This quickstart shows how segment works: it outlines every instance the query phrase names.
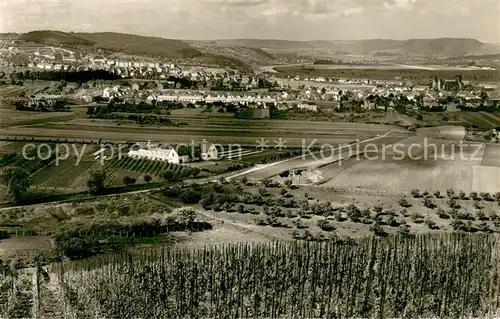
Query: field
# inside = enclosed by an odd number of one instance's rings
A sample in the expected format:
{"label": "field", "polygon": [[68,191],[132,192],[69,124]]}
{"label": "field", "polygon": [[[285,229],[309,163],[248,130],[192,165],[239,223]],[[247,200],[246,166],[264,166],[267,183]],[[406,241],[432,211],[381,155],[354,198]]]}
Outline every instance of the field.
{"label": "field", "polygon": [[71,153],[69,158],[56,163],[55,161],[34,175],[33,180],[34,187],[47,188],[62,191],[81,191],[86,189],[86,183],[89,177],[91,171],[99,168],[100,162],[96,161],[92,155],[93,152],[98,149],[96,146],[88,145],[83,146],[79,146],[78,152],[84,155],[79,159],[75,153]]}
{"label": "field", "polygon": [[150,175],[155,180],[160,180],[164,173],[168,171],[172,172],[173,176],[176,178],[191,176],[193,171],[191,167],[187,165],[180,165],[159,161],[155,161],[144,159],[136,159],[126,156],[119,158],[114,158],[106,164],[106,169],[108,181],[112,184],[123,184],[123,177],[128,176],[138,179],[146,175]]}
{"label": "field", "polygon": [[487,129],[495,128],[500,126],[500,114],[496,113],[478,112],[459,112],[457,114],[462,121],[466,124],[480,128]]}
{"label": "field", "polygon": [[384,134],[391,130],[393,134],[408,135],[405,130],[397,127],[377,124],[366,124],[304,121],[262,120],[247,121],[231,119],[206,119],[201,121],[197,119],[185,120],[189,125],[176,128],[172,127],[149,127],[117,125],[111,121],[101,120],[97,121],[85,120],[76,120],[63,123],[51,123],[26,127],[15,127],[7,128],[0,132],[0,136],[37,137],[53,138],[88,139],[98,140],[100,138],[107,141],[146,141],[150,140],[174,144],[183,143],[200,142],[204,139],[214,143],[218,143],[227,147],[231,144],[238,144],[244,147],[256,147],[261,138],[268,141],[267,148],[275,147],[275,140],[281,138],[287,142],[285,147],[302,147],[305,143],[309,144],[313,140],[323,143],[340,144]]}
{"label": "field", "polygon": [[309,143],[304,146],[304,153],[294,158],[269,164],[264,167],[260,167],[254,173],[251,169],[243,175],[252,180],[260,180],[264,178],[271,177],[285,171],[297,168],[308,169],[313,169],[343,160],[361,153],[361,151],[368,147],[382,148],[397,142],[403,138],[396,136],[392,136],[390,134],[387,136],[376,137],[367,141],[354,144],[350,146],[346,146],[316,143],[312,146],[323,147],[322,152],[307,151],[306,149]]}
{"label": "field", "polygon": [[410,78],[414,80],[431,80],[436,76],[440,78],[452,79],[461,74],[464,80],[493,81],[500,81],[500,76],[498,70],[436,70],[414,69],[396,68],[390,69],[372,68],[368,67],[364,68],[346,68],[340,69],[326,68],[311,66],[307,67],[295,66],[287,67],[276,67],[275,70],[284,75],[294,76],[298,75],[303,76],[307,76],[341,78],[350,78],[377,79],[384,80],[397,78]]}

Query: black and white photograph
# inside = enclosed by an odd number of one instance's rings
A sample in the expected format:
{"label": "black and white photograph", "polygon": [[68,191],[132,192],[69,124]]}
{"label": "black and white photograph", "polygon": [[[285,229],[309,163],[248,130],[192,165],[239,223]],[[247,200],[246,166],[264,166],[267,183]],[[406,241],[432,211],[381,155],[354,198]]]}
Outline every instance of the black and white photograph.
{"label": "black and white photograph", "polygon": [[500,318],[500,0],[0,0],[0,319],[227,319],[460,318]]}

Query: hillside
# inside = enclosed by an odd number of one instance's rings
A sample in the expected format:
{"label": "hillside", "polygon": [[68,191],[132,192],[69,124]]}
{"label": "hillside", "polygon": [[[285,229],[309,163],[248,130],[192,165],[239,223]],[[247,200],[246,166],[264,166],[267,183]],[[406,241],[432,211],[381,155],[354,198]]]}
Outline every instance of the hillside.
{"label": "hillside", "polygon": [[20,40],[42,44],[55,46],[64,45],[72,45],[93,46],[94,42],[90,40],[82,38],[77,35],[72,33],[68,33],[57,31],[44,30],[42,31],[34,31],[19,35],[18,39]]}
{"label": "hillside", "polygon": [[139,55],[161,59],[190,60],[198,64],[206,64],[223,67],[230,67],[242,69],[249,69],[248,64],[259,64],[267,62],[271,56],[267,54],[259,49],[224,46],[225,47],[220,49],[210,45],[192,45],[186,41],[119,33],[108,32],[94,33],[69,33],[57,31],[43,30],[41,31],[34,31],[23,34],[16,35],[8,34],[9,38],[12,38],[29,42],[53,46],[64,46],[76,49],[89,50],[101,49],[107,51],[135,55]]}
{"label": "hillside", "polygon": [[399,40],[376,39],[370,40],[342,41],[296,41],[274,40],[238,39],[216,40],[215,42],[225,45],[242,46],[264,49],[279,50],[287,50],[298,49],[302,50],[313,49],[327,49],[348,54],[374,54],[382,52],[391,54],[406,55],[431,56],[461,56],[475,54],[480,54],[484,52],[491,54],[496,52],[500,53],[500,47],[490,44],[486,44],[474,39],[444,38],[438,39],[421,39]]}
{"label": "hillside", "polygon": [[275,56],[259,48],[231,45],[227,45],[222,43],[218,43],[214,41],[185,41],[190,44],[190,45],[203,52],[230,57],[236,57],[240,60],[248,64],[264,64],[269,63],[275,60]]}

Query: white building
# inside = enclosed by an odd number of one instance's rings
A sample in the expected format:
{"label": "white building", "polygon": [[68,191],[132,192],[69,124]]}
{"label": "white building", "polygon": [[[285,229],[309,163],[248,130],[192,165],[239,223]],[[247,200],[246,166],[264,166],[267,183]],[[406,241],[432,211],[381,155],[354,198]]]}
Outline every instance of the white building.
{"label": "white building", "polygon": [[218,151],[216,147],[213,143],[210,144],[205,141],[204,141],[201,146],[201,159],[207,161],[213,160],[217,160],[219,157]]}
{"label": "white building", "polygon": [[316,112],[318,109],[317,105],[313,104],[305,103],[299,103],[296,108],[303,109]]}
{"label": "white building", "polygon": [[150,147],[146,148],[140,148],[136,150],[130,150],[127,155],[133,158],[143,159],[162,161],[175,164],[181,164],[181,159],[177,152],[172,148]]}
{"label": "white building", "polygon": [[103,91],[102,97],[105,98],[109,98],[111,95],[110,88],[105,88]]}

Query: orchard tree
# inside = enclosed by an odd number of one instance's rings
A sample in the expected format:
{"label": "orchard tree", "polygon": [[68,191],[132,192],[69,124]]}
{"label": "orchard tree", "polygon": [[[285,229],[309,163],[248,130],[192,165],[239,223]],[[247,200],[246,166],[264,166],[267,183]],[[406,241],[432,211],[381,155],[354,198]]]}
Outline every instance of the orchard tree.
{"label": "orchard tree", "polygon": [[13,200],[17,202],[21,199],[23,194],[28,190],[31,185],[30,176],[29,172],[22,168],[18,167],[12,167],[7,169],[3,172],[1,177],[2,179],[2,183],[9,188],[9,193],[13,199]]}
{"label": "orchard tree", "polygon": [[88,187],[90,193],[96,195],[102,193],[105,188],[106,173],[103,171],[93,171],[90,178],[87,183],[87,187]]}

